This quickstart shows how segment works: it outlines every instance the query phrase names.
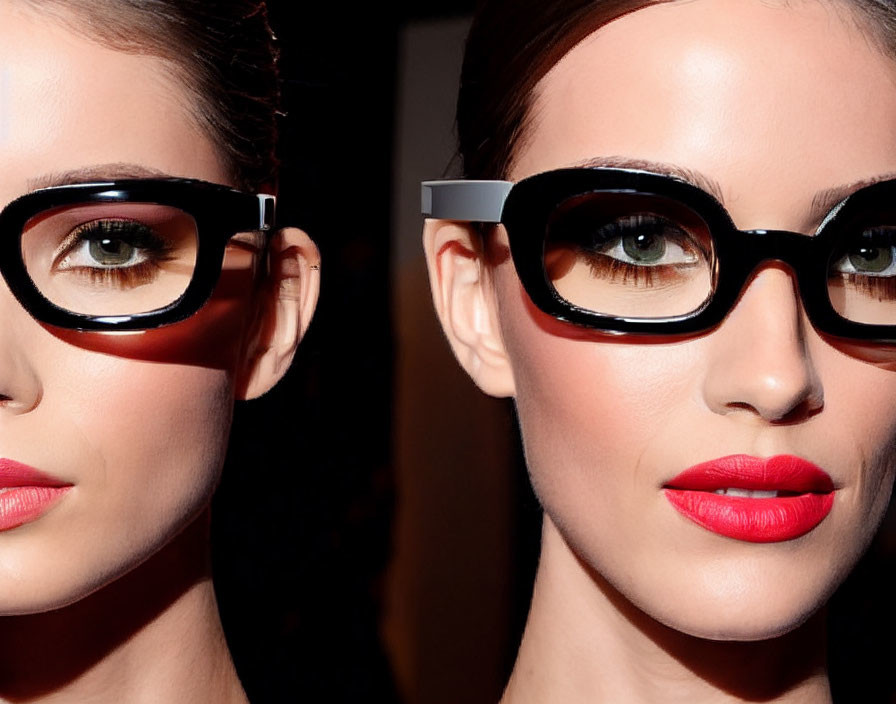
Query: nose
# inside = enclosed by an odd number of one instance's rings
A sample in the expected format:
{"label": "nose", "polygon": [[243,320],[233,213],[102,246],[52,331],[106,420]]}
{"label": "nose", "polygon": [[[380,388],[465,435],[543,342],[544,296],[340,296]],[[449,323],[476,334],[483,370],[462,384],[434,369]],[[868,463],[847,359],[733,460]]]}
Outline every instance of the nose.
{"label": "nose", "polygon": [[42,396],[42,385],[26,348],[27,340],[39,340],[48,334],[27,313],[9,291],[4,282],[0,279],[0,433],[4,418],[29,412],[37,406]]}
{"label": "nose", "polygon": [[749,282],[736,305],[719,328],[710,335],[708,341],[711,351],[704,379],[704,399],[713,412],[724,414],[742,414],[769,422],[795,422],[810,417],[821,409],[824,401],[823,386],[813,362],[807,341],[811,328],[802,309],[794,275],[785,265],[769,264],[758,271]]}

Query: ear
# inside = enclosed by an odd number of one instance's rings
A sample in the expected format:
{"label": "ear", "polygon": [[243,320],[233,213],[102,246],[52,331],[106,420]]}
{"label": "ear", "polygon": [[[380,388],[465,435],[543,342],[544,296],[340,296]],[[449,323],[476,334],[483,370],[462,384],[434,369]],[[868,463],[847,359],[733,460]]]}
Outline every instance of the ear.
{"label": "ear", "polygon": [[269,272],[258,296],[255,319],[243,356],[236,382],[236,399],[251,399],[260,396],[272,388],[282,377],[289,367],[298,345],[310,322],[318,299],[320,280],[320,258],[318,248],[306,233],[296,228],[284,228],[273,236],[268,246]]}
{"label": "ear", "polygon": [[490,269],[484,258],[481,236],[467,223],[444,220],[427,219],[424,227],[423,240],[435,308],[455,356],[480,389],[494,397],[514,396],[515,390],[512,371],[500,331]]}

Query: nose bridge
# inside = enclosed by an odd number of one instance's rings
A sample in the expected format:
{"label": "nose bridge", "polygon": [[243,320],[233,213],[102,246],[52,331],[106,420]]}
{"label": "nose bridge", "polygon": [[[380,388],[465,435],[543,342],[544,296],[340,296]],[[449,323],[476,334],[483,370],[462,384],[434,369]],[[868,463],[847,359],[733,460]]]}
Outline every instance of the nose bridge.
{"label": "nose bridge", "polygon": [[786,230],[753,229],[740,232],[741,235],[746,237],[745,243],[752,256],[751,260],[754,264],[754,268],[772,260],[786,263],[792,269],[796,271],[800,263],[806,259],[818,240],[813,236]]}
{"label": "nose bridge", "polygon": [[742,272],[744,278],[738,296],[738,301],[744,297],[748,289],[764,270],[777,270],[788,276],[794,303],[804,305],[799,284],[801,266],[806,265],[813,238],[790,231],[757,229],[740,232],[741,236],[746,236],[745,249],[740,256],[745,260]]}
{"label": "nose bridge", "polygon": [[810,239],[803,235],[776,231],[751,231],[745,234],[756,236],[755,263],[732,310],[711,338],[712,353],[707,368],[704,389],[707,404],[718,413],[746,412],[771,422],[795,419],[818,410],[823,402],[823,389],[807,344],[807,334],[813,334],[801,302],[795,266],[800,244],[792,238]]}

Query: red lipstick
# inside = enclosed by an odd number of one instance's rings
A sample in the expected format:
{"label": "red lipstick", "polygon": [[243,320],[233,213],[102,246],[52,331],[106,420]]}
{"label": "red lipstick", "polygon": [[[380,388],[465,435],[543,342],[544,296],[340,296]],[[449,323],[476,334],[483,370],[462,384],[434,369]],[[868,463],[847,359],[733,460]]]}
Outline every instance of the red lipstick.
{"label": "red lipstick", "polygon": [[0,458],[0,531],[8,530],[37,519],[73,486],[56,479],[30,466],[8,459]]}
{"label": "red lipstick", "polygon": [[816,465],[797,456],[779,455],[765,459],[744,455],[731,455],[696,465],[685,470],[664,485],[665,496],[676,510],[699,525],[717,534],[743,541],[760,543],[786,541],[802,536],[816,527],[830,512],[834,499],[834,485],[830,476]]}

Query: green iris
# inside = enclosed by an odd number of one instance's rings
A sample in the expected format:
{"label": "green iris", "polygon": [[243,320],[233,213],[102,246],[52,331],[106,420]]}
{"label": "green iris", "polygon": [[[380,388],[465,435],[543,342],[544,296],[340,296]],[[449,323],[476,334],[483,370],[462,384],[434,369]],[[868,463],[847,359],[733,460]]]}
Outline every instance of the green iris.
{"label": "green iris", "polygon": [[884,271],[893,263],[893,252],[891,247],[884,247],[862,246],[851,252],[848,256],[849,261],[856,271],[862,273],[870,272],[877,273]]}
{"label": "green iris", "polygon": [[636,262],[651,264],[660,261],[666,253],[666,245],[665,238],[649,233],[640,233],[635,235],[626,236],[622,238],[622,248],[626,255]]}
{"label": "green iris", "polygon": [[88,245],[89,253],[93,260],[99,264],[105,266],[120,266],[129,263],[134,255],[135,249],[132,245],[120,239],[104,239],[90,240]]}

